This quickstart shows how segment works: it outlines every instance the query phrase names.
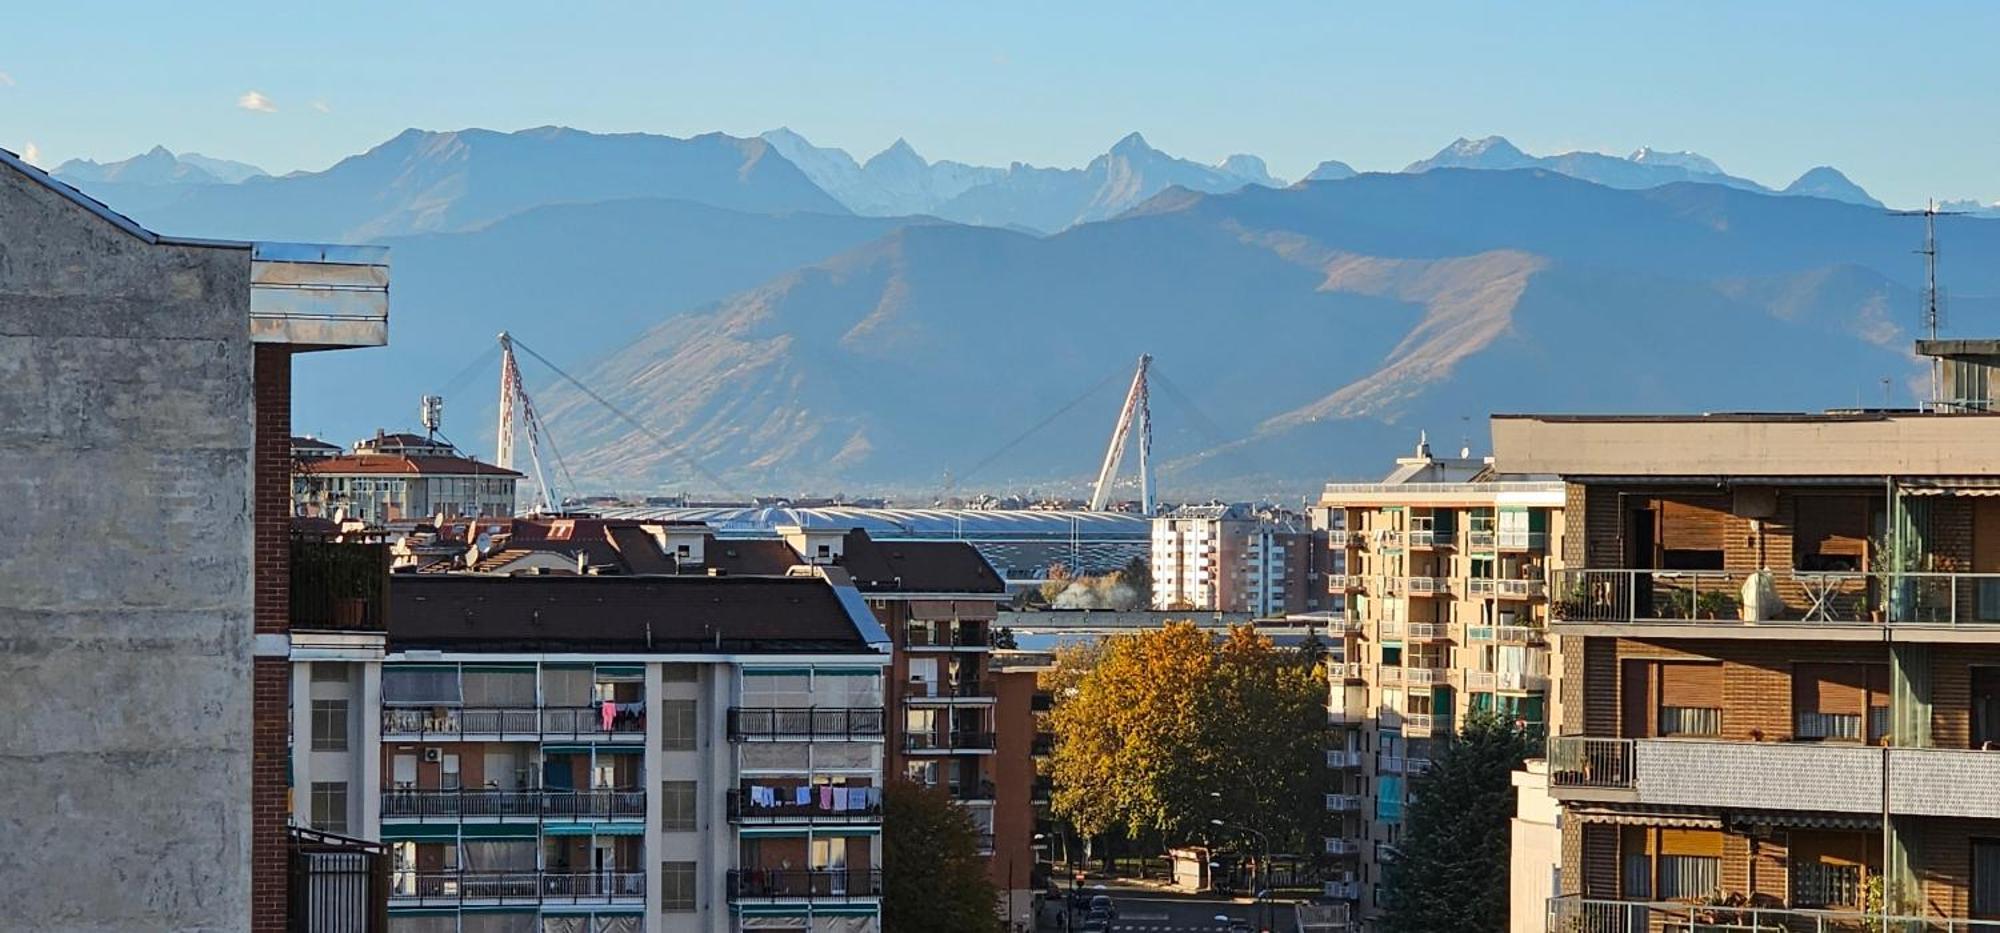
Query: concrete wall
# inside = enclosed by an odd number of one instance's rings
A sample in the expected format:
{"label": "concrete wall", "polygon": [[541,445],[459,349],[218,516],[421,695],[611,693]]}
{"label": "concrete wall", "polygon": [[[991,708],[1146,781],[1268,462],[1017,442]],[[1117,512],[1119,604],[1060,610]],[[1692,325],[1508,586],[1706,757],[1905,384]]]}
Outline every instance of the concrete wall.
{"label": "concrete wall", "polygon": [[8,711],[0,742],[0,887],[8,929],[113,933],[247,930],[250,917],[251,523],[252,356],[248,333],[249,251],[145,243],[8,167],[0,167],[0,516],[0,708]]}
{"label": "concrete wall", "polygon": [[1517,810],[1510,824],[1510,933],[1544,933],[1546,922],[1546,899],[1558,893],[1556,879],[1560,865],[1561,833],[1558,827],[1558,808],[1547,787],[1547,762],[1542,759],[1531,759],[1512,775],[1512,783],[1516,791]]}
{"label": "concrete wall", "polygon": [[1985,414],[1866,416],[1781,419],[1748,417],[1605,419],[1496,415],[1491,420],[1496,468],[1509,473],[1555,474],[1570,477],[1593,476],[1993,476],[2000,466],[2000,415]]}

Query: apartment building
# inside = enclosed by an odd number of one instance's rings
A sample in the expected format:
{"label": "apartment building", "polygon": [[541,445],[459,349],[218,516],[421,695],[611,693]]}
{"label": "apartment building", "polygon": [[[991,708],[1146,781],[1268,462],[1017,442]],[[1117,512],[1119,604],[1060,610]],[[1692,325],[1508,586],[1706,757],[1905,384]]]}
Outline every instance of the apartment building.
{"label": "apartment building", "polygon": [[1319,609],[1320,594],[1310,588],[1314,563],[1314,539],[1308,523],[1293,516],[1242,504],[1215,504],[1183,506],[1153,518],[1151,540],[1152,605],[1154,609],[1242,612],[1268,617]]}
{"label": "apartment building", "polygon": [[1326,761],[1336,774],[1325,804],[1339,829],[1325,840],[1325,854],[1342,863],[1327,885],[1327,894],[1352,902],[1352,916],[1364,923],[1380,909],[1383,865],[1401,843],[1409,777],[1429,766],[1432,746],[1473,710],[1493,711],[1537,728],[1551,721],[1551,649],[1546,633],[1548,576],[1563,532],[1564,487],[1550,479],[1497,474],[1489,462],[1468,457],[1438,458],[1422,443],[1378,484],[1329,484],[1312,510],[1313,527],[1325,538],[1326,609],[1315,617],[1326,621],[1334,657],[1328,708],[1334,736]]}
{"label": "apartment building", "polygon": [[7,324],[0,346],[9,376],[0,383],[0,455],[11,492],[4,498],[18,542],[0,565],[0,673],[13,692],[11,727],[0,731],[0,774],[9,788],[0,815],[17,855],[0,861],[7,928],[43,931],[282,930],[288,919],[288,842],[284,816],[288,656],[288,451],[292,355],[386,343],[388,258],[384,248],[193,240],[157,234],[0,150],[0,301]]}
{"label": "apartment building", "polygon": [[296,654],[295,819],[314,828],[383,840],[390,853],[389,927],[398,933],[616,933],[760,930],[870,932],[880,928],[881,796],[885,776],[887,636],[838,571],[785,576],[397,574],[390,582],[387,643],[380,660]]}
{"label": "apartment building", "polygon": [[521,473],[466,456],[445,441],[423,435],[379,432],[343,452],[324,442],[306,438],[292,438],[294,514],[319,517],[341,515],[373,525],[440,516],[448,518],[511,516],[516,509],[516,492]]}
{"label": "apartment building", "polygon": [[2000,420],[1988,414],[1857,411],[1814,414],[1623,417],[1495,416],[1496,460],[1508,469],[1560,475],[1565,483],[1564,567],[1552,577],[1551,630],[1561,644],[1563,715],[1549,749],[1547,784],[1563,806],[1558,894],[1547,903],[1547,929],[1601,931],[1673,928],[1971,930],[2000,912],[2000,696]]}

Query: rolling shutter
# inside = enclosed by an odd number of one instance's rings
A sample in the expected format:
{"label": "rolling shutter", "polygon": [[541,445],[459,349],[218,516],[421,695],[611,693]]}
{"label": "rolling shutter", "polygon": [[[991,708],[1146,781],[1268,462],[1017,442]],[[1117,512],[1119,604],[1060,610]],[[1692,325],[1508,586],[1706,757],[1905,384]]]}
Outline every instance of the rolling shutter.
{"label": "rolling shutter", "polygon": [[1720,662],[1668,662],[1659,665],[1660,692],[1660,705],[1667,707],[1702,708],[1717,708],[1722,705],[1723,667]]}

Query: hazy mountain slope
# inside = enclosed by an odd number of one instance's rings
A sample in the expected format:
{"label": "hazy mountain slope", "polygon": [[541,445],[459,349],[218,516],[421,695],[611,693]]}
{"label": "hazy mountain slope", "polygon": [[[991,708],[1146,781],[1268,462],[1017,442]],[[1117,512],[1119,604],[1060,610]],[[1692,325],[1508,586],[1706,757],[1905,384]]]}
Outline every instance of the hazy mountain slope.
{"label": "hazy mountain slope", "polygon": [[1804,173],[1780,192],[1789,195],[1799,195],[1824,198],[1880,208],[1885,206],[1836,169],[1829,166],[1818,166]]}
{"label": "hazy mountain slope", "polygon": [[1217,168],[1174,157],[1151,147],[1139,133],[1129,134],[1083,169],[1049,169],[1016,163],[997,179],[975,186],[935,208],[939,216],[969,224],[1021,227],[1041,231],[1056,231],[1078,224],[1115,217],[1165,190],[1176,187],[1211,193],[1232,191],[1247,185],[1270,186],[1277,183],[1254,157],[1235,156]]}
{"label": "hazy mountain slope", "polygon": [[[1692,183],[1626,192],[1543,171],[1442,170],[1213,195],[1171,190],[1121,217],[1040,239],[963,226],[907,229],[833,260],[787,274],[701,313],[677,316],[588,370],[592,385],[619,387],[625,405],[648,414],[679,452],[663,451],[573,394],[554,390],[543,402],[578,473],[609,485],[706,488],[681,458],[692,454],[742,490],[938,489],[947,470],[969,485],[1079,484],[1096,462],[1125,374],[1140,351],[1154,353],[1162,379],[1153,396],[1161,431],[1154,447],[1170,481],[1205,491],[1375,473],[1390,441],[1428,426],[1442,445],[1461,432],[1483,446],[1485,414],[1498,410],[1681,410],[1847,406],[1889,378],[1900,387],[1918,371],[1908,352],[1914,227],[1869,208]],[[1096,383],[1098,394],[1019,447],[968,476],[993,450]],[[2000,225],[1968,220],[1957,236],[1967,252],[2000,247]],[[1960,294],[2000,294],[2000,271],[1967,269]]]}
{"label": "hazy mountain slope", "polygon": [[[694,309],[797,268],[854,249],[913,221],[808,213],[777,215],[748,214],[684,201],[645,199],[533,208],[474,231],[389,238],[393,269],[391,345],[385,349],[301,356],[296,373],[297,398],[320,400],[317,406],[301,405],[298,427],[351,441],[378,426],[394,428],[407,417],[421,394],[445,392],[450,436],[461,442],[489,450],[497,368],[490,365],[455,385],[447,384],[492,346],[495,334],[504,328],[567,368],[624,345],[671,311]],[[536,363],[525,363],[531,388],[546,385],[552,377]]]}
{"label": "hazy mountain slope", "polygon": [[473,129],[450,132],[407,131],[365,153],[345,159],[325,171],[190,189],[184,198],[138,213],[141,222],[182,235],[305,240],[369,240],[402,234],[466,229],[539,205],[645,197],[682,199],[740,211],[847,213],[845,208],[763,141],[710,134],[686,139],[640,134],[597,135],[564,128],[547,127],[510,133]]}

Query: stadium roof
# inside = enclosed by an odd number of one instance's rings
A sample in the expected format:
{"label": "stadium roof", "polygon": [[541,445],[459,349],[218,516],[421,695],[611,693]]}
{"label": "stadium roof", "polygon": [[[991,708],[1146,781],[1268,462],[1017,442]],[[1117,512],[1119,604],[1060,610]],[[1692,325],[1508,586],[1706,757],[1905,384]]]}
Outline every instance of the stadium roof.
{"label": "stadium roof", "polygon": [[1150,519],[1137,514],[1075,510],[1018,510],[748,507],[632,507],[597,510],[603,518],[650,521],[705,522],[721,536],[775,535],[780,526],[794,525],[809,528],[860,528],[876,539],[980,540],[984,539],[1017,540],[1035,539],[1068,540],[1072,538],[1150,540]]}

